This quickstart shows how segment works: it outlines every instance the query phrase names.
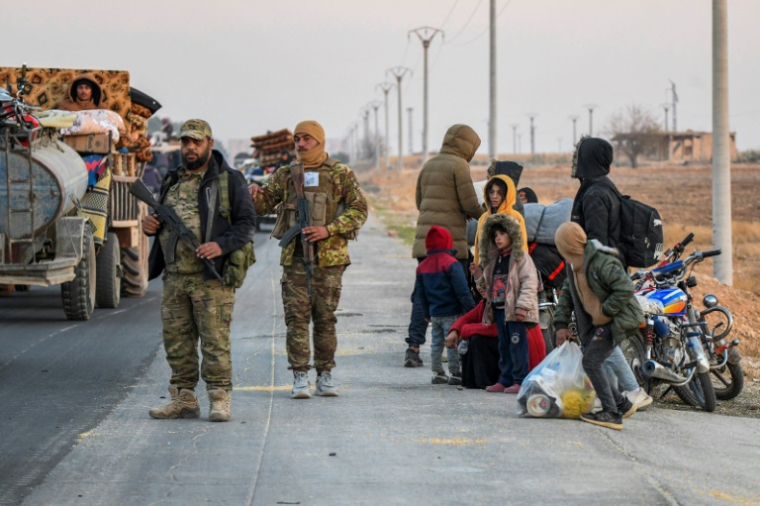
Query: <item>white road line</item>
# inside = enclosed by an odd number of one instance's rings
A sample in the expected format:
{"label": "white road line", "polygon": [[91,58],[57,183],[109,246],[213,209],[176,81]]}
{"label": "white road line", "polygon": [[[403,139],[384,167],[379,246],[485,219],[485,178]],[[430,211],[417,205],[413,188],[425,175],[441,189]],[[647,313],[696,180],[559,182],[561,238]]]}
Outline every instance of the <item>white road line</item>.
{"label": "white road line", "polygon": [[[251,506],[253,503],[254,497],[262,463],[272,416],[275,385],[275,364],[276,360],[275,347],[276,342],[275,333],[277,320],[274,316],[272,320],[271,343],[271,357],[270,394],[270,401],[265,426],[264,435],[262,441],[261,449],[250,489],[247,498],[246,505]],[[272,292],[273,314],[276,314],[276,304],[277,306],[275,280],[270,269],[270,279],[272,287]]]}

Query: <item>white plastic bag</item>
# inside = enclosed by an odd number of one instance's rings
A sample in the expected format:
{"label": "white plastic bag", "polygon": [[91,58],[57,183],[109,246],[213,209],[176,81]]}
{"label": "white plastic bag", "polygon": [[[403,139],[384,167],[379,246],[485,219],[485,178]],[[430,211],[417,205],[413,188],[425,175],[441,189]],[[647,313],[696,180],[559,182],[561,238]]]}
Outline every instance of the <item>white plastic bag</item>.
{"label": "white plastic bag", "polygon": [[578,419],[583,414],[588,412],[594,404],[595,392],[582,366],[582,353],[578,345],[571,341],[567,341],[548,354],[542,362],[533,369],[523,382],[517,398],[520,409],[519,414],[533,417]]}

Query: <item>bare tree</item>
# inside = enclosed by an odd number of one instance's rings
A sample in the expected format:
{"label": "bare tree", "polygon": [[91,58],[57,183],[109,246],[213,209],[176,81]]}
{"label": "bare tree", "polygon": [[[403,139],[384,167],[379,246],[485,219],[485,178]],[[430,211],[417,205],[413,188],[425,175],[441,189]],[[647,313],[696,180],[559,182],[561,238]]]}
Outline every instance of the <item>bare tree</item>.
{"label": "bare tree", "polygon": [[618,151],[622,151],[629,159],[633,168],[638,167],[638,158],[642,155],[646,156],[655,152],[661,135],[661,130],[655,114],[639,105],[631,105],[612,116],[609,123],[608,130]]}

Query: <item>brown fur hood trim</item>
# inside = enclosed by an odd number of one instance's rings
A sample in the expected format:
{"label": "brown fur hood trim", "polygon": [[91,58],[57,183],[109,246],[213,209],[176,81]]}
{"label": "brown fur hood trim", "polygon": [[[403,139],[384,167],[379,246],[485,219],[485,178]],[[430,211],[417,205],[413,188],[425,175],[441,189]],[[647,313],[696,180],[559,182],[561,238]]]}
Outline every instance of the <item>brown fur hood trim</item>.
{"label": "brown fur hood trim", "polygon": [[520,225],[516,219],[506,214],[494,214],[486,219],[480,236],[479,247],[479,257],[478,261],[480,265],[485,265],[493,254],[491,250],[496,251],[496,248],[492,240],[493,229],[496,224],[502,225],[509,235],[512,241],[512,254],[516,260],[522,256],[525,252],[522,247],[523,242],[521,229]]}

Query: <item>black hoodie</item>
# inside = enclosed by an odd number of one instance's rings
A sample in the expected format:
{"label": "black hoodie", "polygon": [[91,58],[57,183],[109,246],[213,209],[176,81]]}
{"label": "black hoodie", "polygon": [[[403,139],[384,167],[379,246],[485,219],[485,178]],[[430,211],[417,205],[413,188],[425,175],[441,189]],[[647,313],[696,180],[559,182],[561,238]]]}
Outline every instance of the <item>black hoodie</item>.
{"label": "black hoodie", "polygon": [[[213,259],[217,273],[221,274],[223,265],[230,253],[242,247],[253,238],[255,230],[255,211],[244,176],[239,171],[231,169],[219,151],[214,150],[199,190],[199,211],[202,235],[205,235],[208,210],[208,204],[205,198],[200,197],[205,194],[204,188],[210,184],[212,180],[218,178],[221,171],[227,171],[229,175],[229,191],[231,224],[220,213],[221,202],[217,199],[213,225],[211,231],[211,238],[203,237],[202,243],[214,241],[218,243],[222,251],[222,256]],[[154,240],[149,259],[149,279],[153,279],[159,276],[165,267],[165,260],[159,240]],[[163,202],[168,191],[179,179],[177,171],[178,167],[166,174],[162,184],[159,202]],[[215,277],[209,268],[204,266],[204,279],[211,279]]]}
{"label": "black hoodie", "polygon": [[610,166],[613,160],[613,149],[609,142],[598,138],[587,138],[582,140],[577,147],[572,176],[581,180],[581,185],[575,197],[570,220],[579,224],[584,230],[589,240],[596,239],[606,246],[619,249],[620,237],[620,195],[614,184],[608,177]]}

